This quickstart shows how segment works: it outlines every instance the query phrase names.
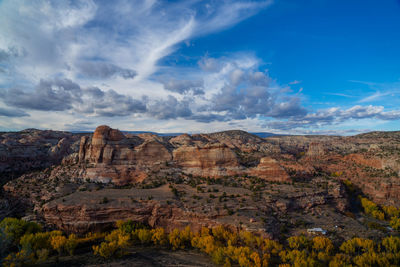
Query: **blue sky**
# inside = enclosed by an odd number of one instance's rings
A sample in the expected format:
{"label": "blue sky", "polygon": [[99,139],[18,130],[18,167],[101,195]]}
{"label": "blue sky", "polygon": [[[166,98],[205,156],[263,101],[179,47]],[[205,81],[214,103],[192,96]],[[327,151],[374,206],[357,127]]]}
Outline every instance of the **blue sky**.
{"label": "blue sky", "polygon": [[231,129],[298,134],[352,134],[374,130],[399,130],[400,110],[400,2],[395,0],[379,1],[278,0],[272,1],[155,1],[21,1],[2,0],[0,4],[0,130],[18,130],[30,127],[66,130],[91,130],[101,123],[125,130],[148,130],[162,132],[208,132]]}

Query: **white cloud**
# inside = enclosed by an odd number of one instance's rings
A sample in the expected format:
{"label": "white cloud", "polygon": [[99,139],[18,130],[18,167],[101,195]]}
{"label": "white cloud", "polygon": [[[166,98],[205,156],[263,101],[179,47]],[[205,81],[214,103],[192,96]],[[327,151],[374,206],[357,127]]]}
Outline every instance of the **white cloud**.
{"label": "white cloud", "polygon": [[[283,87],[268,74],[267,70],[261,69],[262,61],[251,53],[226,53],[224,57],[214,58],[207,55],[198,61],[198,67],[162,66],[162,60],[176,51],[186,41],[229,28],[269,6],[273,1],[201,1],[195,0],[172,2],[145,0],[93,1],[89,0],[57,1],[2,0],[0,7],[0,128],[5,129],[19,129],[29,127],[63,129],[74,129],[79,126],[87,129],[98,124],[110,124],[127,130],[138,129],[160,131],[205,131],[224,130],[235,127],[260,132],[266,125],[270,130],[292,129],[342,123],[347,120],[359,120],[373,118],[377,120],[397,120],[400,114],[398,110],[386,111],[380,106],[355,106],[349,109],[334,108],[311,112],[301,106],[302,94],[292,94],[290,87]],[[360,104],[386,95],[386,90],[362,99]],[[288,84],[295,85],[301,83],[296,80]]]}

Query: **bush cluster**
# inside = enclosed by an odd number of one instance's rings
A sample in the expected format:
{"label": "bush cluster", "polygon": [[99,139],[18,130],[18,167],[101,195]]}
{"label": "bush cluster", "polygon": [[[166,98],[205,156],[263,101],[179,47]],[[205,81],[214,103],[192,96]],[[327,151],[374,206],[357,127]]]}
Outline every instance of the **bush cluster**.
{"label": "bush cluster", "polygon": [[[368,239],[355,237],[344,242],[340,246],[336,246],[328,237],[322,236],[307,237],[303,235],[289,237],[283,244],[248,231],[234,231],[221,225],[213,228],[203,228],[198,232],[194,232],[188,227],[181,229],[174,229],[168,233],[162,228],[152,229],[145,225],[131,221],[117,221],[115,230],[107,233],[91,233],[81,237],[72,234],[67,236],[60,231],[43,232],[39,225],[12,218],[6,218],[0,224],[0,239],[1,251],[9,254],[2,259],[3,266],[24,266],[44,263],[49,256],[72,255],[80,243],[93,244],[93,254],[108,259],[125,255],[131,246],[153,246],[171,250],[188,249],[195,249],[210,256],[215,265],[244,267],[251,266],[278,266],[282,267],[291,266],[327,266],[331,267],[344,266],[400,266],[400,238],[396,236],[386,237],[379,242]],[[390,208],[387,212],[397,212]]]}

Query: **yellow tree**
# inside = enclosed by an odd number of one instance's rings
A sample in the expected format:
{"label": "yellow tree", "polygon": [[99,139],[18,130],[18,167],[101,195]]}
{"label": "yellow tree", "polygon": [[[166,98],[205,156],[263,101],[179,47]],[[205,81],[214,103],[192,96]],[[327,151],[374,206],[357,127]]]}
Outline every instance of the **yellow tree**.
{"label": "yellow tree", "polygon": [[299,235],[301,236],[293,236],[288,238],[288,243],[290,248],[293,249],[306,249],[309,247],[310,243],[310,241],[303,235]]}
{"label": "yellow tree", "polygon": [[66,242],[65,247],[65,248],[71,256],[74,254],[75,248],[76,248],[78,244],[78,240],[75,234],[70,234]]}
{"label": "yellow tree", "polygon": [[390,221],[390,225],[393,229],[398,230],[400,230],[400,217],[392,217],[392,219]]}
{"label": "yellow tree", "polygon": [[167,244],[168,243],[167,238],[167,236],[164,229],[160,227],[159,228],[153,229],[152,232],[152,236],[151,238],[153,242],[155,245],[159,245],[163,246]]}
{"label": "yellow tree", "polygon": [[52,248],[58,252],[60,255],[64,249],[65,246],[67,242],[67,238],[65,236],[61,235],[55,235],[57,236],[52,236],[50,239],[50,241]]}
{"label": "yellow tree", "polygon": [[334,247],[331,240],[329,238],[321,236],[317,236],[312,239],[312,248],[316,251],[323,251],[328,254],[331,253],[334,248]]}
{"label": "yellow tree", "polygon": [[342,244],[339,249],[345,253],[349,255],[356,255],[374,250],[374,244],[372,240],[361,238],[356,237],[342,243]]}
{"label": "yellow tree", "polygon": [[381,243],[383,247],[384,247],[386,252],[392,253],[397,254],[395,253],[400,253],[400,237],[397,237],[391,236],[389,237],[385,237],[382,241]]}

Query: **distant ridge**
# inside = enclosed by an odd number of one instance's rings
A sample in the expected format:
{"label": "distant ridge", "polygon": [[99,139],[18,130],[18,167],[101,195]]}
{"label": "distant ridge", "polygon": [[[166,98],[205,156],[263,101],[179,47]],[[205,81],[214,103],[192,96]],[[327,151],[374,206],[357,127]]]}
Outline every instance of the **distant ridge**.
{"label": "distant ridge", "polygon": [[[121,131],[125,134],[148,134],[154,134],[160,136],[178,136],[183,134],[185,133],[161,133],[149,131]],[[261,138],[264,138],[273,136],[277,136],[280,134],[275,134],[267,132],[247,132],[249,133],[257,136]],[[71,131],[71,133],[93,133],[93,131]]]}

